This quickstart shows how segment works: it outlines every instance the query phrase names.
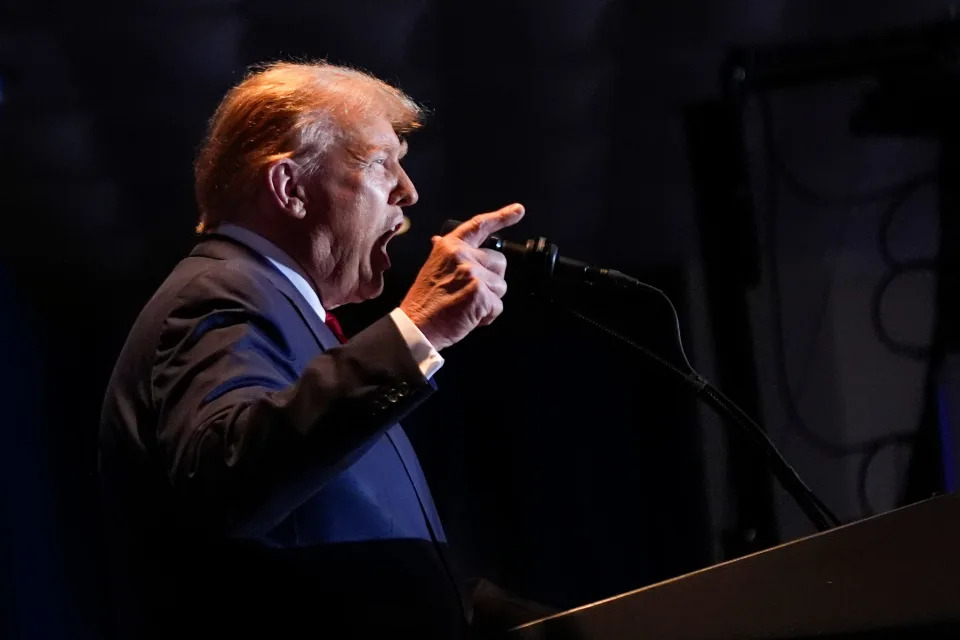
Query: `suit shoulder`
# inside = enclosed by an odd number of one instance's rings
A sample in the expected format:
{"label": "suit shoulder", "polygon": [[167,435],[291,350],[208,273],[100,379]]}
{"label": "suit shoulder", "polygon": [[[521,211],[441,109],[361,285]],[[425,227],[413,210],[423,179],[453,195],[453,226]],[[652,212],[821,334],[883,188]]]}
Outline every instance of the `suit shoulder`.
{"label": "suit shoulder", "polygon": [[132,326],[120,356],[120,360],[152,358],[162,335],[169,323],[178,319],[198,318],[210,312],[233,309],[249,311],[267,315],[280,304],[279,293],[262,272],[255,265],[243,264],[241,260],[224,260],[191,256],[181,261],[166,278],[142,309]]}
{"label": "suit shoulder", "polygon": [[204,301],[232,303],[246,308],[257,309],[267,309],[282,299],[282,295],[272,283],[259,265],[247,260],[231,259],[223,260],[198,257],[190,257],[181,262],[158,290],[155,297],[166,300],[171,309],[187,304]]}

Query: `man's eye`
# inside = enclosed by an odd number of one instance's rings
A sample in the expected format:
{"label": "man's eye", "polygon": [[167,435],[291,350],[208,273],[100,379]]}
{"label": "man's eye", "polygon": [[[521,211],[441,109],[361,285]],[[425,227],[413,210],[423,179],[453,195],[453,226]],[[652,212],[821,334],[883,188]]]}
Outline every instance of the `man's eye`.
{"label": "man's eye", "polygon": [[383,165],[385,165],[386,161],[386,158],[375,158],[372,163]]}

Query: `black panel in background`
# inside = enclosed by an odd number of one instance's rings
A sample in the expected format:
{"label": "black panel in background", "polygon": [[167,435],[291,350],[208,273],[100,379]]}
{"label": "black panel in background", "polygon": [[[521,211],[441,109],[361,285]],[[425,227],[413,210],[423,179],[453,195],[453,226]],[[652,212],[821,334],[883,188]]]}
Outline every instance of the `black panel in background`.
{"label": "black panel in background", "polygon": [[939,169],[940,227],[936,296],[937,304],[930,363],[925,388],[925,404],[911,455],[903,501],[907,503],[918,501],[949,489],[948,477],[957,471],[948,467],[956,462],[949,448],[949,434],[955,434],[957,430],[947,423],[948,416],[944,415],[943,396],[947,393],[940,378],[946,361],[960,351],[960,304],[957,293],[960,282],[960,218],[957,214],[960,207],[960,191],[957,187],[956,177],[960,171],[960,136],[954,123],[942,131]]}
{"label": "black panel in background", "polygon": [[[735,105],[722,101],[707,101],[689,107],[686,114],[686,127],[709,308],[713,327],[719,385],[749,415],[759,415],[758,388],[747,297],[748,290],[756,286],[760,277],[760,259],[747,173],[740,114]],[[778,538],[773,509],[771,475],[761,460],[740,439],[729,439],[728,467],[735,505],[734,528],[724,533],[724,557],[729,559],[777,544]]]}

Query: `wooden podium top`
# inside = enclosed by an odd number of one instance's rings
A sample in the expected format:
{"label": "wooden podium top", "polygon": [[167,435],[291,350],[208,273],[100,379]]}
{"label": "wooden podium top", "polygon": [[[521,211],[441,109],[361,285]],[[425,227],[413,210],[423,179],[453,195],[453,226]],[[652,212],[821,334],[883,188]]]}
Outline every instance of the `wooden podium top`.
{"label": "wooden podium top", "polygon": [[910,636],[960,637],[960,496],[942,496],[795,541],[517,627],[508,634],[510,639],[613,638],[797,638],[817,636],[850,637],[865,632],[912,631]]}

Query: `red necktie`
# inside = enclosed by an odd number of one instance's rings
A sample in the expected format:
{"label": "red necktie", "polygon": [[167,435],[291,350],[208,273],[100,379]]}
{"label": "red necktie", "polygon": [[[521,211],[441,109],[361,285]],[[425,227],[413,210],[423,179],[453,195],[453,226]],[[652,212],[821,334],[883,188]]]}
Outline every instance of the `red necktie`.
{"label": "red necktie", "polygon": [[331,312],[326,311],[325,323],[341,344],[345,343],[348,341],[338,320]]}

